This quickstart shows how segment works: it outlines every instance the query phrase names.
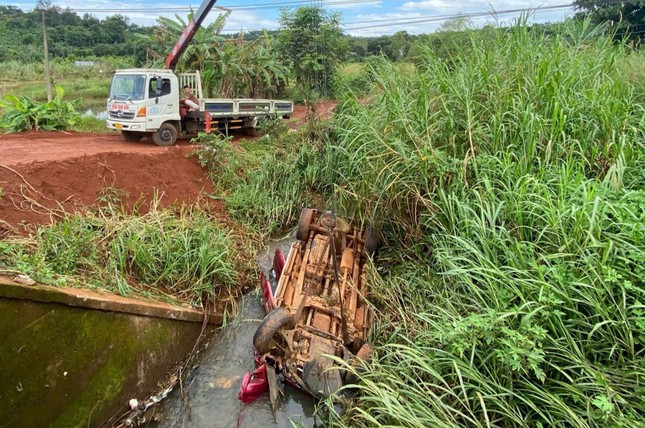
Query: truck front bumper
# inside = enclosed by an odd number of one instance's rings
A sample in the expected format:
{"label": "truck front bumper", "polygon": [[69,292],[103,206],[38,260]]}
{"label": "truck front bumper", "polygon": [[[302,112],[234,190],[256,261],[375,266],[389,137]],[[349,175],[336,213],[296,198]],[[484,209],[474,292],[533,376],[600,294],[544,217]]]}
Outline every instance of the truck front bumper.
{"label": "truck front bumper", "polygon": [[144,121],[139,122],[123,121],[108,120],[107,121],[107,126],[109,129],[126,130],[145,132],[146,130],[146,122]]}

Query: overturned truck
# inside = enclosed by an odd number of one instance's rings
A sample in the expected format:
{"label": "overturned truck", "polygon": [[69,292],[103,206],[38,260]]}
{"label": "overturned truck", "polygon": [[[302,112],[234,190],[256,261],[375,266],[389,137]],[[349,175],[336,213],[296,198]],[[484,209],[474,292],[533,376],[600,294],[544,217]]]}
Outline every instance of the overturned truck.
{"label": "overturned truck", "polygon": [[342,370],[332,355],[351,364],[357,358],[368,359],[372,351],[367,339],[374,314],[367,301],[369,290],[367,276],[364,268],[367,260],[378,248],[378,236],[372,227],[362,228],[356,221],[347,221],[335,216],[333,212],[304,209],[301,214],[296,235],[297,241],[292,244],[287,258],[277,249],[272,267],[278,283],[274,293],[267,278],[261,273],[261,280],[266,316],[259,326],[253,338],[257,369],[254,373],[245,376],[239,398],[248,403],[268,390],[274,400],[277,383],[282,380],[317,397],[325,397],[337,391],[345,384],[351,381],[349,372]]}

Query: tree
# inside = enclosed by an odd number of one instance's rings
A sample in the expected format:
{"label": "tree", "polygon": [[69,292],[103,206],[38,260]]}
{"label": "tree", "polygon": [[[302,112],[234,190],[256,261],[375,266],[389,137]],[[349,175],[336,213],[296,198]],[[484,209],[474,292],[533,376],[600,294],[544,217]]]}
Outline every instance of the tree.
{"label": "tree", "polygon": [[406,57],[410,47],[410,37],[406,31],[398,31],[392,38],[391,45],[392,55],[394,56],[394,60],[401,60]]}
{"label": "tree", "polygon": [[574,3],[577,10],[579,11],[576,17],[582,19],[588,18],[595,24],[608,23],[615,29],[617,37],[622,37],[628,34],[630,38],[642,40],[645,29],[645,1],[601,2],[594,0],[576,0]]}
{"label": "tree", "polygon": [[346,57],[347,45],[340,27],[340,15],[336,13],[329,13],[319,7],[308,6],[299,8],[294,11],[283,10],[281,16],[281,30],[278,36],[278,44],[283,59],[290,65],[293,72],[297,88],[305,99],[313,99],[313,90],[327,96],[330,92],[335,76],[337,64]]}

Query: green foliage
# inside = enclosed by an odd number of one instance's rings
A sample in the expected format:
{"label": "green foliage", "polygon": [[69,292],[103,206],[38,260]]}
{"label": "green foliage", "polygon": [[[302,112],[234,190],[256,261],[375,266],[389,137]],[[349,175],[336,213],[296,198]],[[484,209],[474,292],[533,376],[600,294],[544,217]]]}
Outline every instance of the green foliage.
{"label": "green foliage", "polygon": [[245,149],[230,145],[230,140],[218,135],[200,134],[193,142],[201,144],[202,148],[196,152],[200,164],[208,169],[218,191],[222,193],[229,213],[234,220],[249,227],[263,237],[268,237],[290,225],[297,219],[302,205],[311,205],[313,197],[312,192],[316,190],[322,172],[320,168],[325,151],[306,129],[293,133],[286,133],[275,128],[272,133]]}
{"label": "green foliage", "polygon": [[380,225],[388,244],[380,259],[381,270],[372,272],[373,300],[380,312],[372,338],[379,346],[375,359],[359,374],[358,397],[336,424],[358,426],[525,426],[638,427],[645,412],[643,352],[645,317],[643,302],[645,247],[645,168],[645,108],[621,67],[630,51],[606,38],[598,38],[584,25],[566,28],[566,34],[545,36],[522,25],[482,38],[470,32],[469,49],[456,53],[449,64],[427,48],[416,73],[402,73],[386,61],[373,67],[374,90],[367,104],[351,98],[339,107],[322,175],[329,208]]}
{"label": "green foliage", "polygon": [[31,275],[34,279],[47,283],[73,283],[78,276],[124,295],[134,293],[147,293],[158,297],[163,295],[200,303],[203,297],[228,296],[240,277],[246,263],[239,260],[236,250],[236,238],[229,228],[212,220],[199,207],[183,208],[176,211],[159,209],[154,205],[145,215],[126,215],[109,206],[98,213],[85,216],[80,214],[69,215],[55,224],[39,228],[30,240],[18,239],[0,241],[0,267]]}
{"label": "green foliage", "polygon": [[582,19],[591,19],[595,24],[607,23],[609,28],[615,31],[615,35],[620,38],[625,37],[642,41],[644,37],[643,33],[645,21],[645,1],[640,0],[634,1],[610,2],[598,2],[590,0],[576,0],[574,3],[578,11],[577,18]]}
{"label": "green foliage", "polygon": [[11,95],[7,95],[4,100],[0,100],[0,105],[4,110],[0,119],[0,128],[7,132],[18,132],[32,130],[64,130],[73,126],[79,121],[80,117],[75,109],[75,105],[78,104],[79,100],[70,101],[63,101],[64,90],[59,85],[56,89],[56,95],[52,101],[45,103],[39,103],[25,96],[19,98]]}
{"label": "green foliage", "polygon": [[281,30],[278,37],[278,44],[282,57],[289,65],[293,72],[297,89],[303,98],[310,101],[314,99],[314,94],[331,95],[337,64],[346,57],[347,47],[340,28],[340,15],[327,12],[323,9],[318,7],[301,7],[292,11],[284,8],[281,17]]}
{"label": "green foliage", "polygon": [[[205,95],[216,97],[274,97],[286,84],[289,73],[289,69],[280,62],[274,42],[268,34],[253,40],[247,40],[241,35],[236,38],[226,37],[220,34],[230,13],[226,13],[218,16],[214,22],[198,30],[194,38],[178,62],[177,69],[181,71],[200,71]],[[158,19],[157,28],[154,34],[147,37],[148,43],[152,43],[159,48],[150,51],[154,59],[153,66],[162,64],[167,54],[180,36],[186,26],[186,21],[177,15],[175,20],[162,17]]]}
{"label": "green foliage", "polygon": [[[98,57],[115,56],[137,56],[139,60],[144,60],[147,46],[136,39],[135,34],[149,34],[153,29],[130,24],[128,18],[122,15],[113,15],[100,20],[88,14],[81,16],[70,10],[50,6],[46,11],[46,18],[49,50],[52,58],[100,56]],[[24,12],[16,7],[0,5],[0,62],[15,61],[26,63],[42,61],[43,56],[42,45],[42,36],[41,13],[36,10]]]}

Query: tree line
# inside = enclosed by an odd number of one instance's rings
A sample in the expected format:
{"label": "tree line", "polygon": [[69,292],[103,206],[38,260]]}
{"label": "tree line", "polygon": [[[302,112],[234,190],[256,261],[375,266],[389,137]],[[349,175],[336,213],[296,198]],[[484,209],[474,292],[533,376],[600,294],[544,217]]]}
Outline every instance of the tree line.
{"label": "tree line", "polygon": [[[150,50],[158,50],[150,37],[159,27],[133,25],[125,15],[115,15],[100,19],[88,14],[80,16],[70,9],[49,6],[46,13],[50,57],[82,57],[127,56],[133,57],[140,66],[150,60]],[[466,29],[469,23],[466,18],[457,18],[445,23],[437,33],[416,35],[403,31],[375,37],[355,37],[343,35],[340,29],[341,15],[324,12],[319,14],[306,7],[292,11],[283,11],[281,22],[283,29],[290,30],[290,19],[295,18],[310,25],[330,26],[344,41],[333,47],[340,49],[336,56],[353,61],[361,61],[368,57],[382,54],[394,61],[405,60],[419,45],[428,43],[440,46],[447,33]],[[14,6],[0,6],[0,61],[17,60],[23,62],[39,61],[42,56],[42,33],[40,12],[36,10],[26,12]],[[645,0],[603,3],[592,0],[577,0],[576,5],[576,18],[588,18],[596,24],[606,23],[608,29],[613,30],[618,37],[628,37],[639,42],[645,34]],[[252,31],[245,34],[246,40],[277,36],[284,31]],[[221,35],[222,38],[235,38],[239,35]],[[295,45],[300,51],[302,45]]]}

